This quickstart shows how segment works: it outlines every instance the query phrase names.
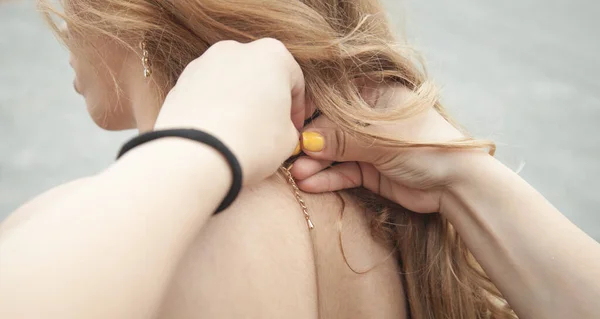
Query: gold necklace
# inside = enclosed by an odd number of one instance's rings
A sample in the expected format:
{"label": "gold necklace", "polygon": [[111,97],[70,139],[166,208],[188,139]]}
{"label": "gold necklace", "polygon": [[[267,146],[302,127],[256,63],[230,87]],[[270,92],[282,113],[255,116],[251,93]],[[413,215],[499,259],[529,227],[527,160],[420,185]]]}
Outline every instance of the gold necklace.
{"label": "gold necklace", "polygon": [[[356,270],[349,262],[344,248],[342,235],[343,215],[345,207],[345,202],[339,193],[336,194],[341,202],[341,209],[338,221],[338,235],[339,247],[344,261],[351,271],[358,275],[365,274],[384,264],[391,258],[393,257],[398,247],[397,245],[383,260],[370,267],[368,267],[364,270]],[[309,230],[315,229],[310,217],[306,204],[302,197],[298,186],[290,172],[292,165],[287,165],[287,163],[280,167],[281,172],[285,175],[288,182],[292,187],[296,199],[302,209]]]}
{"label": "gold necklace", "polygon": [[280,169],[286,177],[288,182],[292,187],[294,192],[294,196],[301,207],[303,213],[309,230],[314,229],[314,225],[311,220],[309,215],[307,206],[300,193],[300,191],[290,171],[291,165],[287,167],[281,165]]}

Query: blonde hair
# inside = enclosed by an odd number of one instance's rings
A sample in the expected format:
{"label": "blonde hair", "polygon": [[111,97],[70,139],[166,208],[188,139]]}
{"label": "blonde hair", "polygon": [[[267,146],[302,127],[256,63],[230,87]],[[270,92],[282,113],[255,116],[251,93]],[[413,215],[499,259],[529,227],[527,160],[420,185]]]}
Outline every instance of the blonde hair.
{"label": "blonde hair", "polygon": [[[137,47],[143,38],[151,54],[154,73],[164,85],[164,94],[173,86],[186,65],[215,43],[222,40],[248,42],[265,37],[275,38],[283,42],[299,63],[305,75],[307,93],[321,113],[349,132],[365,139],[375,139],[384,144],[405,147],[431,146],[449,148],[494,147],[488,142],[467,138],[449,143],[398,140],[390,136],[382,136],[367,132],[364,124],[381,124],[412,116],[432,106],[450,121],[439,100],[435,86],[428,81],[417,54],[407,45],[400,44],[393,36],[380,3],[376,0],[271,0],[267,6],[264,0],[107,0],[101,1],[89,0],[65,1],[65,13],[58,13],[44,0],[39,0],[49,22],[51,14],[58,14],[68,23],[70,32],[85,35],[94,34],[108,37],[138,52]],[[396,242],[398,262],[401,268],[411,318],[517,318],[446,219],[436,214],[414,214],[365,190],[348,192],[364,204],[373,217],[374,232]],[[373,109],[361,96],[360,81],[366,79],[375,83],[401,85],[416,93],[407,103],[381,111]]]}

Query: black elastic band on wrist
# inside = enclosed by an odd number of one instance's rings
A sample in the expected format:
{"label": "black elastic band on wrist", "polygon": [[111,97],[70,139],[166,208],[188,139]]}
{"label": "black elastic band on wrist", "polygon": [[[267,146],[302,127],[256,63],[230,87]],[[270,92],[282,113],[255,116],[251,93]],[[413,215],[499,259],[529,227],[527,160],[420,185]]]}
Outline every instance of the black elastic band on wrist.
{"label": "black elastic band on wrist", "polygon": [[117,157],[117,160],[133,148],[143,144],[160,138],[169,137],[177,137],[192,140],[210,146],[222,154],[228,163],[232,171],[233,181],[230,189],[228,193],[217,209],[215,213],[216,214],[224,210],[231,205],[238,195],[242,186],[242,169],[235,155],[220,141],[215,137],[207,133],[193,129],[170,129],[168,130],[161,130],[148,132],[133,138],[122,146]]}

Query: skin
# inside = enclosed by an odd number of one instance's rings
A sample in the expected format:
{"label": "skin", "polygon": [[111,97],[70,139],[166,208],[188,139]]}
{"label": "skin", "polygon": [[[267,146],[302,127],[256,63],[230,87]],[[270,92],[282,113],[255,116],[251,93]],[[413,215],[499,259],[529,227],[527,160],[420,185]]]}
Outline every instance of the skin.
{"label": "skin", "polygon": [[[272,57],[273,41],[262,51],[251,45],[224,43],[194,63],[165,103],[157,118],[150,120],[137,116],[145,111],[135,91],[143,89],[130,83],[126,74],[136,68],[128,58],[107,63],[126,72],[116,78],[134,91],[125,93],[127,103],[118,105],[125,110],[119,115],[105,116],[105,128],[119,128],[134,123],[139,128],[198,127],[213,133],[231,146],[241,161],[249,186],[234,207],[224,214],[208,219],[228,188],[229,174],[226,163],[210,148],[186,141],[164,140],[141,147],[99,175],[59,187],[21,208],[0,230],[0,317],[123,318],[250,317],[349,317],[406,318],[401,288],[392,259],[366,275],[351,274],[335,247],[337,219],[330,212],[339,208],[329,194],[308,198],[308,207],[322,207],[324,212],[312,212],[318,231],[308,232],[294,199],[275,177],[261,183],[293,150],[301,120],[306,112],[297,68],[288,53]],[[478,151],[449,151],[429,149],[391,149],[356,141],[335,128],[326,118],[321,118],[308,130],[321,134],[325,140],[324,150],[310,153],[295,164],[293,172],[303,190],[318,193],[361,185],[423,214],[438,211],[452,221],[466,243],[521,318],[594,318],[600,316],[597,300],[600,296],[600,246],[572,224],[524,181],[490,156]],[[364,269],[385,257],[389,247],[368,240],[361,212],[350,202],[344,218],[350,262],[355,268]],[[415,117],[386,127],[371,127],[403,139],[449,141],[461,135],[437,113],[429,110]],[[77,87],[85,95],[92,114],[106,114],[115,100],[101,99],[106,83],[93,86],[94,76],[84,81],[78,74]],[[408,92],[396,88],[385,92],[382,101],[399,104]],[[239,68],[248,68],[247,79],[235,77],[239,82],[219,81],[217,75],[239,74]],[[249,92],[279,102],[246,105]],[[198,108],[199,102],[226,107],[244,106],[229,112],[217,112],[210,108]],[[258,153],[255,141],[275,140],[279,135],[285,138],[261,145]],[[344,154],[338,154],[338,141],[345,141]],[[333,160],[347,162],[325,170]],[[293,105],[283,116],[281,105]]]}
{"label": "skin", "polygon": [[[236,318],[295,317],[299,318],[350,317],[405,318],[404,297],[395,259],[388,258],[391,248],[374,241],[368,232],[369,226],[362,211],[348,198],[342,221],[345,230],[343,240],[350,264],[360,270],[385,261],[381,266],[365,275],[354,274],[344,262],[339,248],[337,227],[341,205],[334,195],[304,195],[309,207],[320,207],[310,212],[316,229],[310,232],[289,185],[278,176],[266,179],[292,151],[298,140],[298,129],[307,113],[301,72],[285,48],[273,57],[273,42],[250,51],[247,46],[228,42],[217,45],[188,67],[161,109],[152,91],[156,89],[152,80],[144,78],[138,52],[130,52],[104,39],[86,40],[72,52],[71,63],[76,72],[75,87],[84,97],[92,118],[104,129],[136,128],[142,132],[154,128],[197,127],[216,135],[232,149],[242,163],[246,186],[233,206],[216,217],[208,218],[229,187],[229,169],[213,150],[187,141],[158,141],[136,149],[101,174],[57,187],[20,208],[0,227],[0,278],[11,278],[0,285],[0,317],[123,318]],[[280,102],[291,104],[291,123],[282,120]],[[236,81],[225,80],[243,68],[245,76]],[[279,119],[260,115],[279,107]],[[222,105],[237,105],[245,110],[223,111]],[[254,83],[254,78],[265,72],[271,76],[260,83]],[[263,97],[250,105],[245,101],[250,94]],[[122,90],[118,99],[114,87],[113,75]],[[264,121],[288,123],[284,126],[262,125]],[[28,289],[32,276],[36,285],[47,289]],[[274,143],[263,143],[257,152],[257,141],[270,141]],[[43,247],[36,242],[38,238],[46,238]]]}
{"label": "skin", "polygon": [[[164,139],[137,148],[100,174],[59,187],[23,206],[0,228],[0,318],[151,318],[158,312],[166,291],[181,259],[197,234],[228,190],[231,176],[228,166],[217,152],[202,144],[176,139]],[[235,152],[242,166],[246,183],[255,184],[273,173],[281,161],[291,153],[297,142],[297,133],[289,114],[303,113],[303,83],[300,69],[291,56],[278,41],[262,40],[252,44],[227,43],[218,45],[205,57],[189,66],[180,83],[208,81],[203,76],[228,64],[231,72],[251,59],[261,66],[248,71],[254,75],[266,68],[270,75],[250,84],[257,92],[268,90],[272,95],[266,100],[258,98],[252,103],[243,103],[241,97],[223,96],[219,98],[198,99],[205,94],[204,90],[175,90],[168,96],[158,121],[162,127],[192,127],[209,130]],[[273,161],[262,161],[244,147],[251,139],[268,139],[273,132],[279,132],[273,148],[265,147]],[[228,117],[208,109],[192,123],[187,117],[199,100],[210,104],[229,108]],[[244,119],[259,118],[246,109],[262,112],[269,108],[270,125],[253,128]],[[220,116],[219,125],[211,124]],[[215,87],[207,86],[205,90],[212,91]],[[228,59],[218,58],[230,54]],[[245,80],[234,83],[241,85]]]}
{"label": "skin", "polygon": [[144,71],[137,52],[133,52],[111,39],[104,37],[83,36],[76,34],[69,34],[69,41],[71,53],[69,62],[76,74],[73,84],[75,90],[84,97],[88,112],[96,124],[103,129],[112,130],[119,130],[136,128],[142,131],[152,130],[159,113],[162,102],[158,96],[158,82],[150,81],[140,75]]}
{"label": "skin", "polygon": [[[358,140],[338,129],[327,118],[319,118],[309,132],[320,134],[325,141],[323,150],[311,152],[303,145],[303,149],[309,155],[295,162],[292,173],[299,180],[298,185],[303,191],[318,193],[362,186],[416,212],[425,213],[438,212],[450,220],[473,254],[520,318],[599,318],[600,312],[600,245],[573,224],[522,178],[482,150],[448,150],[428,148],[391,148]],[[430,109],[413,118],[386,126],[370,126],[370,130],[405,140],[449,142],[463,136],[434,110]],[[383,100],[401,104],[409,93],[401,90],[385,94]],[[329,169],[332,161],[345,162]]]}

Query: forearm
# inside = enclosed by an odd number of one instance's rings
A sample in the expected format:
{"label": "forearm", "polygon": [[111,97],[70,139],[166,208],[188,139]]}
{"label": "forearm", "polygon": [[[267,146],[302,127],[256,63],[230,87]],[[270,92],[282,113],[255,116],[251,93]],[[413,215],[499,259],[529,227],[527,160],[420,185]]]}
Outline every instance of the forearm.
{"label": "forearm", "polygon": [[30,219],[4,234],[0,239],[0,317],[115,318],[150,318],[160,303],[162,296],[180,258],[193,237],[216,208],[230,185],[230,172],[226,163],[216,151],[194,142],[167,139],[139,147],[103,173],[90,179],[84,186],[63,196]]}
{"label": "forearm", "polygon": [[453,224],[476,258],[521,318],[585,318],[600,317],[600,307],[597,302],[600,298],[600,245],[576,227],[519,176],[492,158],[481,156],[464,162],[466,179],[456,184],[444,198],[442,212]]}

